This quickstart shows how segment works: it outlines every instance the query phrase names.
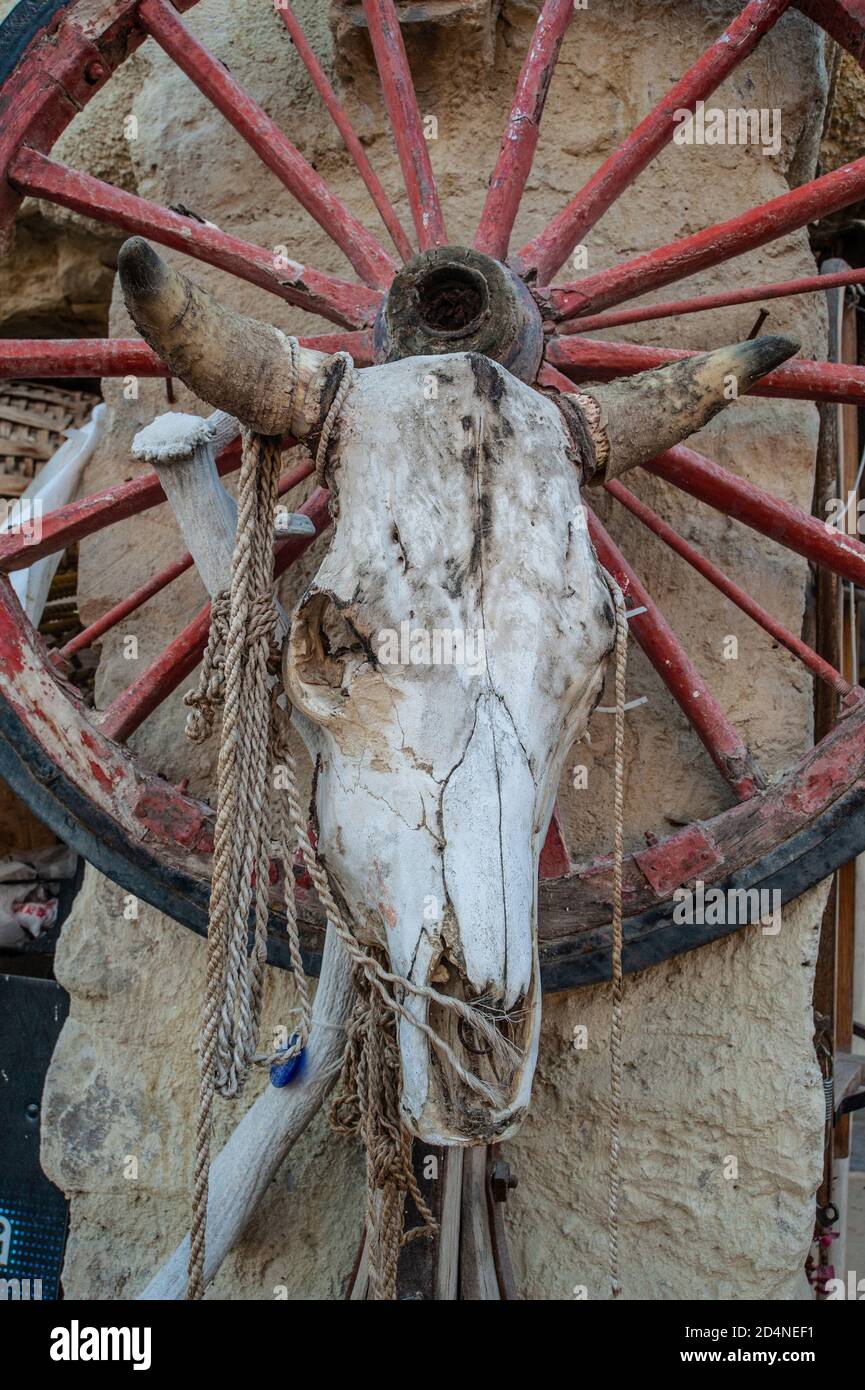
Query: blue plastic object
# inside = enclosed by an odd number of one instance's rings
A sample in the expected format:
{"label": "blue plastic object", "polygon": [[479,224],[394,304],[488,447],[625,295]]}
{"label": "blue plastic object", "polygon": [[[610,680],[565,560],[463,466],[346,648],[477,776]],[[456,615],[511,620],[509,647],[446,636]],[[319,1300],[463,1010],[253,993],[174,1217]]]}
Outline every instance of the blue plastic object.
{"label": "blue plastic object", "polygon": [[[284,1062],[274,1062],[270,1068],[270,1081],[273,1086],[280,1088],[290,1084],[299,1072],[305,1059],[305,1049],[301,1049],[300,1052],[290,1057]],[[289,1053],[297,1041],[297,1034],[290,1038],[286,1047],[276,1050],[281,1053]]]}

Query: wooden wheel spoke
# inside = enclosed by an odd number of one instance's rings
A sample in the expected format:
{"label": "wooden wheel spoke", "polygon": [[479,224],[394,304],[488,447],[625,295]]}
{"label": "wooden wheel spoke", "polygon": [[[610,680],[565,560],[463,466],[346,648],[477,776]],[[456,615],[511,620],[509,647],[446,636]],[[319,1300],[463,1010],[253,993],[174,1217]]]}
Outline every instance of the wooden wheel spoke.
{"label": "wooden wheel spoke", "polygon": [[533,273],[538,283],[545,284],[554,276],[583,237],[671,139],[676,128],[675,113],[683,109],[694,110],[698,101],[710,95],[747,55],[787,9],[791,0],[751,0],[728,28],[670,90],[557,216],[516,254],[513,267],[523,274]]}
{"label": "wooden wheel spoke", "polygon": [[721,308],[820,291],[838,287],[865,283],[865,269],[859,268],[823,275],[817,275],[698,296],[689,299],[646,305],[576,318],[565,322],[558,327],[557,334],[568,336],[603,330],[630,324],[686,315]]}
{"label": "wooden wheel spoke", "polygon": [[[122,485],[108,488],[72,502],[49,513],[40,523],[40,534],[33,540],[10,531],[0,534],[0,572],[5,573],[27,568],[37,560],[65,549],[69,545],[118,522],[146,511],[167,500],[156,472],[148,472]],[[236,470],[240,462],[240,442],[236,439],[224,449],[217,460],[217,469],[222,476]]]}
{"label": "wooden wheel spoke", "polygon": [[865,587],[865,545],[854,536],[844,534],[827,523],[771,495],[750,482],[729,472],[708,458],[682,445],[678,445],[655,458],[644,467],[696,499],[737,520],[812,562],[824,567],[861,587]]}
{"label": "wooden wheel spoke", "polygon": [[101,617],[77,634],[58,651],[57,662],[61,665],[77,652],[88,649],[121,621],[140,608],[192,567],[193,563],[192,555],[187,552],[172,564],[164,568],[125,598],[107,610]]}
{"label": "wooden wheel spoke", "polygon": [[381,84],[383,97],[390,121],[420,250],[447,243],[447,236],[403,39],[393,0],[362,0]]}
{"label": "wooden wheel spoke", "polygon": [[681,645],[661,612],[593,511],[587,505],[586,510],[590,536],[601,562],[614,577],[634,606],[645,607],[646,611],[630,621],[633,635],[687,718],[723,776],[739,799],[749,798],[766,785],[747,748]]}
{"label": "wooden wheel spoke", "polygon": [[[121,601],[108,610],[98,619],[71,639],[59,652],[60,659],[65,659],[79,651],[89,647],[120,622],[192,567],[194,562],[191,553],[187,552],[171,565],[165,568]],[[315,467],[310,457],[293,469],[280,480],[278,494],[283,496],[311,474]]]}
{"label": "wooden wheel spoke", "polygon": [[[105,709],[100,721],[100,730],[109,738],[123,742],[166,700],[190,674],[201,659],[208,638],[210,607],[209,602],[142,674]],[[280,575],[309,548],[330,523],[329,492],[318,487],[298,510],[315,524],[316,535],[307,537],[296,537],[280,543],[275,550],[274,575]]]}
{"label": "wooden wheel spoke", "polygon": [[584,312],[597,311],[689,276],[705,268],[720,264],[783,236],[861,199],[865,193],[865,158],[862,158],[734,217],[571,284],[547,288],[538,292],[556,319],[569,319]]}
{"label": "wooden wheel spoke", "polygon": [[[681,349],[664,349],[576,337],[556,338],[547,343],[546,361],[577,377],[609,380],[622,375],[627,375],[699,354]],[[796,359],[765,375],[749,394],[773,398],[831,402],[858,405],[865,405],[865,367]]]}
{"label": "wooden wheel spoke", "polygon": [[544,0],[532,40],[520,73],[510,114],[474,241],[475,248],[495,258],[503,259],[507,253],[512,229],[535,153],[543,109],[563,38],[573,13],[573,0]]}
{"label": "wooden wheel spoke", "polygon": [[[161,358],[140,339],[0,339],[0,378],[92,377],[97,378],[126,376],[149,377],[167,377],[172,374]],[[305,336],[299,339],[301,346],[327,353],[347,350],[360,367],[372,362],[372,341],[369,332],[342,333]]]}
{"label": "wooden wheel spoke", "polygon": [[232,125],[295,198],[338,245],[365,284],[381,290],[389,285],[397,267],[386,252],[329,188],[317,172],[277,126],[220,63],[187,29],[168,0],[141,0],[137,17],[146,30]]}
{"label": "wooden wheel spoke", "polygon": [[373,169],[360,141],[334,90],[311,47],[303,29],[286,0],[274,0],[274,6],[290,36],[298,55],[306,68],[352,159],[401,258],[405,261],[412,257],[414,251],[377,175]]}
{"label": "wooden wheel spoke", "polygon": [[373,320],[381,294],[283,258],[190,216],[184,216],[86,174],[80,173],[31,149],[22,149],[12,163],[8,178],[18,191],[42,198],[181,251],[250,282],[298,306],[347,327],[363,327]]}
{"label": "wooden wheel spoke", "polygon": [[605,489],[648,529],[676,553],[801,662],[817,677],[826,682],[842,696],[849,694],[853,688],[837,670],[776,620],[749,595],[671,527],[651,509],[617,480],[611,480],[605,484]]}
{"label": "wooden wheel spoke", "polygon": [[139,339],[0,339],[0,379],[74,377],[94,378],[132,376],[146,378],[171,376],[170,369],[144,341]]}

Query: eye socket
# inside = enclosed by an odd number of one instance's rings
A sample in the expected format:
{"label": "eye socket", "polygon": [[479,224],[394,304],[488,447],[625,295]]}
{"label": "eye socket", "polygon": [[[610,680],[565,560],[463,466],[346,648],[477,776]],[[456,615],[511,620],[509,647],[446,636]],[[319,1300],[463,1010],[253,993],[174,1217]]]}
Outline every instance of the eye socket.
{"label": "eye socket", "polygon": [[354,624],[345,609],[340,607],[332,595],[325,592],[317,592],[310,595],[296,612],[284,650],[283,676],[290,699],[312,718],[320,719],[338,712],[347,699],[352,679],[359,668],[368,663],[376,664],[370,643]]}

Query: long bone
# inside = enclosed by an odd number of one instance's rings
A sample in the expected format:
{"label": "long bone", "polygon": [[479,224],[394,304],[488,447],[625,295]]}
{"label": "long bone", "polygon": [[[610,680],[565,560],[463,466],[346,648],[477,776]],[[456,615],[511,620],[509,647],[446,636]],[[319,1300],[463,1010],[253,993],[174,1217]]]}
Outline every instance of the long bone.
{"label": "long bone", "polygon": [[[353,1002],[350,966],[344,947],[332,930],[327,931],[305,1067],[289,1088],[267,1087],[248,1111],[212,1165],[209,1187],[205,1279],[210,1282],[251,1219],[266,1189],[287,1154],[322,1105],[339,1072],[345,1041],[345,1028]],[[214,454],[237,434],[237,420],[219,411],[204,421],[197,417],[170,415],[141,431],[134,442],[136,455],[151,462],[157,471],[188,548],[212,597],[230,584],[237,507],[222,486],[215,467]],[[189,1242],[188,1235],[138,1298],[150,1300],[182,1300],[185,1295]]]}
{"label": "long bone", "polygon": [[[328,929],[304,1067],[289,1086],[281,1089],[268,1085],[244,1116],[211,1167],[208,1203],[205,1282],[214,1278],[225,1258],[242,1235],[272,1179],[292,1147],[323,1104],[339,1073],[345,1038],[344,1028],[354,1000],[350,964],[342,943],[333,931]],[[138,1300],[182,1300],[185,1295],[189,1242],[187,1235],[141,1293]]]}
{"label": "long bone", "polygon": [[[216,467],[216,454],[235,438],[239,430],[239,421],[221,411],[216,411],[206,419],[181,413],[167,413],[138,432],[133,441],[133,456],[152,465],[158,475],[164,491],[205,587],[212,596],[229,586],[237,515],[236,503],[223,486]],[[308,518],[298,513],[290,513],[277,519],[279,537],[313,534],[314,527]]]}

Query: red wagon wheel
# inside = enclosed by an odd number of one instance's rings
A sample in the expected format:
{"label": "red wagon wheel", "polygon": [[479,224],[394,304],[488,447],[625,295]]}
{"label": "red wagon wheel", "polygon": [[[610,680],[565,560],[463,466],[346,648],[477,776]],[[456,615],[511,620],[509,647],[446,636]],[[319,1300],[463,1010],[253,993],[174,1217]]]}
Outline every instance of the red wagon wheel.
{"label": "red wagon wheel", "polygon": [[[356,220],[277,126],[181,21],[194,0],[22,0],[0,27],[0,230],[8,234],[23,196],[41,198],[159,242],[250,282],[337,325],[334,333],[301,341],[325,350],[348,349],[360,366],[373,361],[373,320],[402,260],[448,241],[393,0],[364,0],[364,9],[414,225],[416,247],[401,226],[348,119],[287,4],[279,12],[377,208],[396,255]],[[752,0],[544,229],[518,251],[510,250],[510,236],[533,157],[544,103],[573,0],[544,0],[520,77],[473,246],[516,271],[540,304],[548,337],[538,384],[561,386],[636,372],[678,354],[593,339],[593,330],[829,287],[864,277],[861,273],[800,279],[645,307],[628,301],[760,246],[865,197],[865,157],[722,223],[566,285],[549,286],[578,243],[674,135],[674,113],[708,97],[790,7],[790,0]],[[731,807],[626,858],[624,968],[631,971],[722,935],[730,926],[677,927],[670,911],[674,890],[699,876],[708,887],[776,889],[787,902],[865,848],[865,703],[862,692],[777,621],[619,482],[609,482],[608,493],[836,693],[840,716],[831,733],[768,787],[746,747],[628,561],[595,516],[589,516],[595,548],[636,609],[631,630],[731,789]],[[136,681],[99,714],[65,680],[2,577],[0,581],[0,772],[53,830],[114,880],[199,933],[206,930],[213,817],[210,807],[145,769],[124,742],[189,675],[202,655],[210,614],[203,608]],[[343,251],[358,280],[343,279],[289,262],[201,221],[154,204],[52,160],[49,151],[68,124],[148,36],[167,52]],[[652,461],[649,468],[676,488],[855,584],[865,585],[865,547],[681,445]],[[544,987],[557,989],[606,977],[612,876],[607,855],[571,871],[562,847],[549,840],[542,862],[540,933]],[[10,377],[163,376],[167,370],[141,340],[0,342],[0,374]],[[45,517],[38,545],[12,534],[0,537],[0,568],[5,575],[165,500],[154,474],[73,502]],[[865,405],[865,369],[799,360],[764,377],[759,395]],[[798,7],[862,63],[865,51],[865,9],[859,0],[799,0]],[[67,645],[66,656],[94,642],[192,565],[187,554],[128,596]],[[315,903],[298,883],[311,958],[321,926]],[[303,506],[319,534],[329,524],[327,494],[318,488]],[[277,966],[289,963],[279,917],[273,916],[268,956]],[[276,570],[281,573],[311,542],[294,539],[277,548]],[[282,480],[287,493],[312,470],[302,465]],[[227,448],[219,461],[223,473],[238,466],[237,449]]]}

